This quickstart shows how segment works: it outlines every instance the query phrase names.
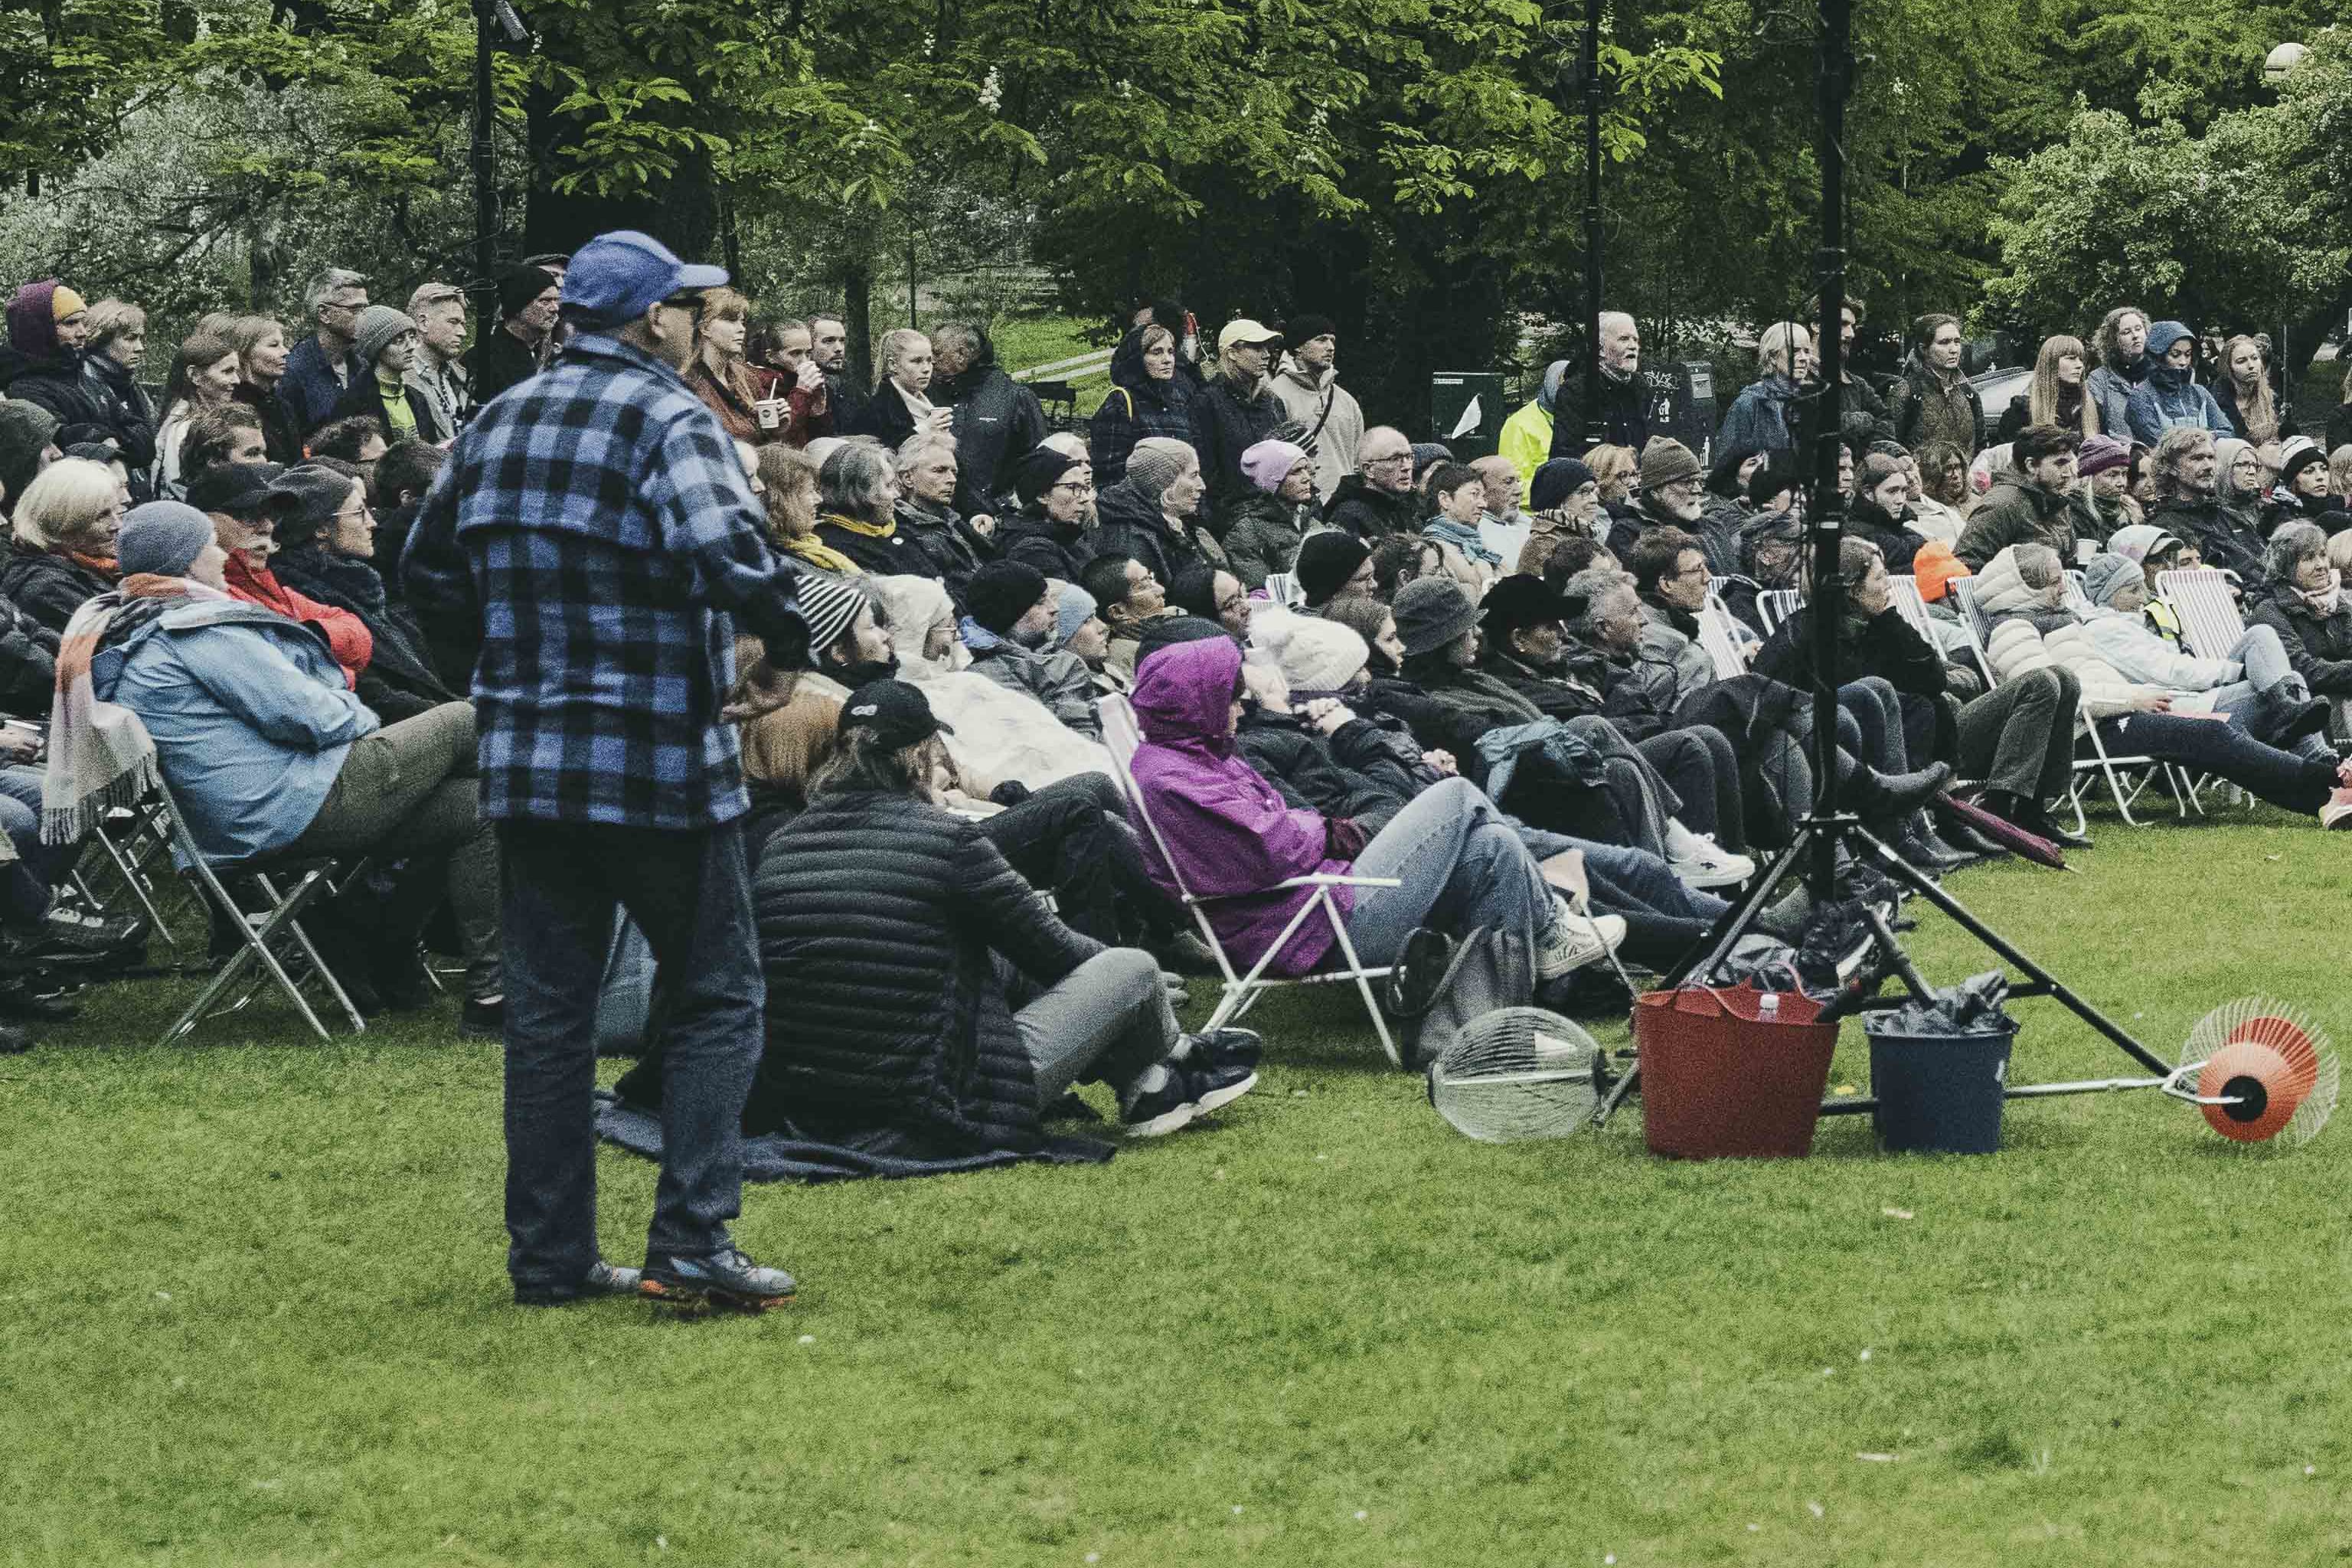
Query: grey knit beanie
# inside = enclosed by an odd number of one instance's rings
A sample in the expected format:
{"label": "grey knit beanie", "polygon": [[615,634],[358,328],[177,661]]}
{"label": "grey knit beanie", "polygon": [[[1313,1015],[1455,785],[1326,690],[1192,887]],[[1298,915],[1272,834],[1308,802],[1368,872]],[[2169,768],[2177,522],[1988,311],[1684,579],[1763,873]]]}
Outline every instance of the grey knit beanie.
{"label": "grey knit beanie", "polygon": [[404,313],[389,306],[372,305],[361,311],[354,326],[354,346],[360,356],[372,364],[380,357],[384,348],[404,332],[418,331],[417,324]]}
{"label": "grey knit beanie", "polygon": [[215,527],[208,515],[184,502],[160,499],[133,508],[125,515],[116,542],[116,556],[121,575],[184,576],[205,546],[215,542]]}
{"label": "grey knit beanie", "polygon": [[2094,557],[2084,568],[2085,594],[2095,605],[2107,606],[2117,590],[2128,584],[2141,584],[2144,580],[2142,567],[2121,554],[2102,553]]}
{"label": "grey knit beanie", "polygon": [[1165,437],[1146,437],[1137,442],[1128,460],[1127,478],[1137,492],[1152,504],[1159,505],[1167,488],[1196,459],[1192,447],[1187,443]]}
{"label": "grey knit beanie", "polygon": [[1463,587],[1447,576],[1417,578],[1400,590],[1391,605],[1398,635],[1409,658],[1443,648],[1476,626],[1478,611]]}

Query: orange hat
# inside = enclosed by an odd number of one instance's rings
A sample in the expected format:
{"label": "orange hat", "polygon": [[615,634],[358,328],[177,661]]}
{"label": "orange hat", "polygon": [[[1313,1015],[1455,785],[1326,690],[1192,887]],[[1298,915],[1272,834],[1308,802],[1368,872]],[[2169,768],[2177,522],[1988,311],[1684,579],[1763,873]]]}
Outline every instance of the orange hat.
{"label": "orange hat", "polygon": [[1935,540],[1920,547],[1914,556],[1913,570],[1922,600],[1934,604],[1944,597],[1952,580],[1974,575],[1972,570],[1957,558],[1949,544]]}
{"label": "orange hat", "polygon": [[68,287],[58,284],[52,293],[52,321],[62,321],[86,310],[87,305],[83,297]]}

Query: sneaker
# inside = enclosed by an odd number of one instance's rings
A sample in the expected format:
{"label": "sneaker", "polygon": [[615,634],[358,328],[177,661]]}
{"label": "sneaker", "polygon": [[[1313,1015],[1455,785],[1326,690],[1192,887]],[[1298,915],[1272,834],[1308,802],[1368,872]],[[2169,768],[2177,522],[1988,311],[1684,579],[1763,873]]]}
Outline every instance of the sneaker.
{"label": "sneaker", "polygon": [[1263,1037],[1254,1030],[1229,1026],[1183,1037],[1170,1058],[1193,1066],[1236,1067],[1254,1072],[1263,1057]]}
{"label": "sneaker", "polygon": [[110,952],[134,943],[145,936],[149,925],[142,917],[120,917],[112,919],[62,907],[53,907],[42,920],[42,942],[68,950],[94,952]]}
{"label": "sneaker", "polygon": [[1676,846],[1683,852],[1669,860],[1669,867],[1680,881],[1693,890],[1707,890],[1743,883],[1754,874],[1756,867],[1752,858],[1722,849],[1709,835],[1689,834],[1689,844]]}
{"label": "sneaker", "polygon": [[1623,918],[1613,915],[1589,917],[1573,913],[1561,902],[1549,939],[1541,942],[1535,956],[1538,981],[1553,980],[1612,953],[1623,942],[1627,929]]}
{"label": "sneaker", "polygon": [[1120,1121],[1129,1136],[1138,1138],[1158,1137],[1181,1129],[1199,1113],[1198,1097],[1190,1075],[1181,1064],[1161,1063],[1146,1075],[1150,1086],[1140,1088],[1121,1105]]}
{"label": "sneaker", "polygon": [[562,1306],[585,1300],[637,1295],[642,1277],[638,1269],[613,1265],[599,1259],[579,1283],[566,1287],[516,1285],[513,1297],[517,1305],[534,1308]]}
{"label": "sneaker", "polygon": [[1254,1089],[1258,1080],[1254,1068],[1237,1066],[1218,1064],[1190,1068],[1187,1073],[1194,1095],[1197,1115],[1207,1115],[1237,1100]]}
{"label": "sneaker", "polygon": [[717,1308],[756,1313],[790,1303],[796,1293],[796,1281],[783,1270],[760,1266],[739,1249],[731,1247],[703,1256],[650,1255],[637,1284],[638,1294],[658,1304],[691,1314]]}
{"label": "sneaker", "polygon": [[2332,792],[2327,802],[2319,809],[2318,817],[2324,829],[2334,830],[2352,827],[2352,788],[2339,787]]}
{"label": "sneaker", "polygon": [[464,1002],[461,1011],[460,1026],[461,1036],[503,1039],[503,996],[480,1000],[468,999]]}

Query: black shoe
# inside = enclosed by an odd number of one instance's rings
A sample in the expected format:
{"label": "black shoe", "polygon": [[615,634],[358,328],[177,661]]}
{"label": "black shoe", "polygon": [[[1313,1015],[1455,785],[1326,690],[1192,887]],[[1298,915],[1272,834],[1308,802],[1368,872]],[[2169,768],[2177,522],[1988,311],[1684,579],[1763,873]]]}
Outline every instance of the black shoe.
{"label": "black shoe", "polygon": [[12,1018],[47,1023],[60,1023],[68,1021],[79,1016],[79,1005],[65,997],[61,992],[40,992],[20,977],[0,984],[0,1018]]}
{"label": "black shoe", "polygon": [[61,907],[53,907],[43,919],[43,940],[63,950],[110,954],[142,942],[150,927],[143,917],[107,918]]}
{"label": "black shoe", "polygon": [[1207,1115],[1241,1098],[1256,1087],[1257,1078],[1254,1069],[1234,1066],[1213,1064],[1185,1068],[1193,1094],[1197,1115]]}
{"label": "black shoe", "polygon": [[1197,932],[1188,930],[1178,930],[1152,949],[1164,970],[1189,976],[1216,975],[1222,973],[1214,953]]}
{"label": "black shoe", "polygon": [[1183,1037],[1171,1058],[1194,1066],[1235,1067],[1254,1072],[1263,1058],[1263,1038],[1254,1030],[1227,1026],[1212,1031]]}
{"label": "black shoe", "polygon": [[503,1039],[503,996],[486,1000],[467,999],[461,1009],[460,1034],[467,1037]]}
{"label": "black shoe", "polygon": [[1955,848],[1966,851],[1983,860],[2007,858],[2011,851],[1978,832],[1955,816],[1939,819],[1936,831],[1938,837]]}
{"label": "black shoe", "polygon": [[1901,858],[1915,868],[1931,873],[1948,872],[1977,862],[1979,858],[1942,843],[1931,833],[1915,834],[1894,847]]}
{"label": "black shoe", "polygon": [[378,962],[370,979],[386,1008],[395,1012],[413,1012],[429,1005],[436,993],[426,974],[421,952],[412,951],[398,957]]}
{"label": "black shoe", "polygon": [[2088,836],[2073,832],[2061,826],[2050,816],[2046,808],[2037,802],[2021,800],[2009,819],[2023,829],[2065,848],[2087,850],[2095,846]]}
{"label": "black shoe", "polygon": [[731,1247],[704,1256],[649,1255],[636,1288],[639,1295],[663,1306],[691,1316],[715,1308],[756,1313],[790,1303],[796,1294],[796,1281],[785,1271],[759,1265],[740,1250]]}
{"label": "black shoe", "polygon": [[639,1293],[641,1275],[638,1269],[612,1265],[599,1259],[579,1283],[564,1287],[516,1285],[513,1293],[516,1305],[534,1308],[563,1306],[585,1300],[635,1296]]}

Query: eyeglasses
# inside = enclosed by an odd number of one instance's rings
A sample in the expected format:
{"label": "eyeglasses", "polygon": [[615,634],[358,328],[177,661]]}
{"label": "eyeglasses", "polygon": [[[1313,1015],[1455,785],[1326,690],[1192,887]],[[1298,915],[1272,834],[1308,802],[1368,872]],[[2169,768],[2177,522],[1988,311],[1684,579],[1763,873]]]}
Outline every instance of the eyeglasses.
{"label": "eyeglasses", "polygon": [[336,521],[354,521],[364,518],[371,518],[374,515],[372,507],[363,500],[357,504],[356,509],[341,510],[335,514]]}
{"label": "eyeglasses", "polygon": [[1096,492],[1097,487],[1090,481],[1066,481],[1049,487],[1052,491],[1059,492],[1066,491],[1075,494],[1090,494]]}
{"label": "eyeglasses", "polygon": [[1696,577],[1701,579],[1707,579],[1711,574],[1706,563],[1702,560],[1690,567],[1675,571],[1670,576],[1679,580]]}

